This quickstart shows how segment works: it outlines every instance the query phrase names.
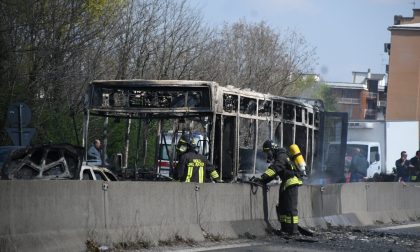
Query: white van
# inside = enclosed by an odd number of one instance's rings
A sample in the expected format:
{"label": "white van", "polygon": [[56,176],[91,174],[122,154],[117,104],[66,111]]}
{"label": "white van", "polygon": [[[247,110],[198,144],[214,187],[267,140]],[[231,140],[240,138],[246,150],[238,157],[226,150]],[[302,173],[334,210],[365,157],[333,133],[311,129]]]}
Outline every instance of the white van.
{"label": "white van", "polygon": [[[350,151],[355,148],[359,148],[361,151],[362,156],[364,156],[367,160],[369,162],[369,166],[367,170],[367,174],[366,178],[373,178],[374,175],[377,174],[379,175],[381,172],[381,156],[380,158],[381,148],[379,142],[373,142],[353,141],[352,141],[347,142],[346,160],[351,153]],[[351,162],[351,155],[349,158]]]}
{"label": "white van", "polygon": [[[345,158],[345,162],[344,170],[349,170],[351,162],[353,150],[356,148],[359,148],[362,156],[364,156],[369,163],[369,166],[367,170],[367,174],[366,179],[371,178],[376,174],[380,175],[381,171],[381,157],[380,155],[381,151],[381,147],[379,142],[352,141],[348,141],[346,151]],[[328,145],[327,160],[327,167],[329,162],[331,164],[330,170],[334,166],[335,162],[328,160],[334,160],[339,154],[339,143],[332,143]],[[335,167],[338,169],[340,167]]]}

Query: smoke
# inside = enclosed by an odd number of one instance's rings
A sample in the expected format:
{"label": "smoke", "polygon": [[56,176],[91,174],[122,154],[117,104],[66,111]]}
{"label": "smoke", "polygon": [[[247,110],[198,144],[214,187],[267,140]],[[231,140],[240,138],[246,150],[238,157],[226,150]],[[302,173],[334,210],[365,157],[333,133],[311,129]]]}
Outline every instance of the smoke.
{"label": "smoke", "polygon": [[263,173],[264,173],[266,169],[267,169],[269,165],[266,161],[266,160],[261,158],[257,158],[256,161],[256,174]]}

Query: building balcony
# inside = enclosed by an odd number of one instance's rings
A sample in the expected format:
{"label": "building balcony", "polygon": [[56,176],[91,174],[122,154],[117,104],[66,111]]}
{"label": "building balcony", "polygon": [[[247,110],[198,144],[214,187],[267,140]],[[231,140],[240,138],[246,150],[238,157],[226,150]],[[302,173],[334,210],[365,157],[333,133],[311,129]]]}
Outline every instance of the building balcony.
{"label": "building balcony", "polygon": [[374,92],[368,92],[366,98],[369,99],[377,99],[378,95],[378,93]]}
{"label": "building balcony", "polygon": [[337,101],[338,103],[347,104],[360,104],[360,99],[358,98],[338,98]]}
{"label": "building balcony", "polygon": [[380,107],[386,107],[387,102],[384,100],[380,100],[377,102],[377,106]]}

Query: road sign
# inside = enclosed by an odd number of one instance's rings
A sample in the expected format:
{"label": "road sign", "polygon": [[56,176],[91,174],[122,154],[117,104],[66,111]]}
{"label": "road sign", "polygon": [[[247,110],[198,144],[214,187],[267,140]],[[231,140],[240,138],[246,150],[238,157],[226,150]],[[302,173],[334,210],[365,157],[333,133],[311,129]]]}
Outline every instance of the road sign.
{"label": "road sign", "polygon": [[7,112],[7,120],[9,127],[16,128],[23,127],[27,127],[31,121],[31,111],[29,107],[24,103],[15,103],[11,105],[10,105]]}
{"label": "road sign", "polygon": [[22,132],[20,133],[18,128],[6,128],[6,130],[9,136],[12,140],[14,145],[21,146],[25,146],[30,145],[30,143],[36,131],[35,128],[22,128]]}

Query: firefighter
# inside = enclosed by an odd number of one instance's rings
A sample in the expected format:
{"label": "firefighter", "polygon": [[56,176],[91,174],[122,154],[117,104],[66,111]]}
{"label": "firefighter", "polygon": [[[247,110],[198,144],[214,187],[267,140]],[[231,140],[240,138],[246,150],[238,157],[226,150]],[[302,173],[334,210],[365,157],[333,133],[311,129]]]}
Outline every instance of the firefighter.
{"label": "firefighter", "polygon": [[416,182],[420,181],[420,150],[418,150],[417,152],[416,150],[416,155],[412,158],[410,159],[409,172],[409,181],[412,182]]}
{"label": "firefighter", "polygon": [[206,182],[206,177],[210,176],[213,181],[217,182],[221,182],[219,179],[219,175],[212,164],[207,160],[205,156],[198,154],[195,150],[196,146],[193,139],[183,136],[182,136],[178,142],[176,149],[179,155],[179,160],[175,169],[174,174],[174,179],[183,182],[191,182],[202,183]]}
{"label": "firefighter", "polygon": [[[277,144],[270,140],[268,140],[263,143],[263,150],[267,157],[267,163],[271,163],[267,169],[261,176],[261,178],[256,178],[254,182],[266,184],[272,180],[277,176],[279,176],[281,180],[281,184],[279,190],[279,202],[276,208],[279,220],[281,224],[281,232],[291,235],[296,234],[298,230],[298,211],[297,207],[298,193],[298,186],[302,185],[301,175],[302,173],[291,160],[285,148],[279,148]],[[293,155],[294,162],[298,162],[296,158],[301,155]],[[290,149],[296,148],[298,145],[291,145]]]}

